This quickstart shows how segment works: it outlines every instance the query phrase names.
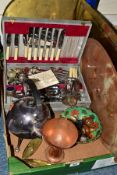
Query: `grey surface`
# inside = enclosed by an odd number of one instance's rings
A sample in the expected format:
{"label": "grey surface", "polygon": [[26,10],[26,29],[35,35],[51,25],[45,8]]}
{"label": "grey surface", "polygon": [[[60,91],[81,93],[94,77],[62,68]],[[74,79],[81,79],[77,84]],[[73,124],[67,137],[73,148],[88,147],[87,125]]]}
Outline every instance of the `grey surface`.
{"label": "grey surface", "polygon": [[68,174],[71,175],[117,175],[117,165],[113,165],[115,166],[112,166],[100,169],[95,170],[88,172],[82,173]]}

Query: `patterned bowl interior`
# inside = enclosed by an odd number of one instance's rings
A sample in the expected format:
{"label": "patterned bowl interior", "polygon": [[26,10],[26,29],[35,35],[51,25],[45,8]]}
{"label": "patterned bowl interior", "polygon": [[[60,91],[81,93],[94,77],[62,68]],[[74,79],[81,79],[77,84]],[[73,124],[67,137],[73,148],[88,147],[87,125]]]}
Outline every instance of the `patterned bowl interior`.
{"label": "patterned bowl interior", "polygon": [[86,143],[91,142],[99,138],[102,132],[102,126],[99,119],[97,115],[89,109],[84,107],[80,107],[74,106],[76,107],[71,107],[66,109],[65,111],[61,113],[61,117],[62,117],[72,120],[76,126],[79,131],[80,134],[78,139],[78,143]]}

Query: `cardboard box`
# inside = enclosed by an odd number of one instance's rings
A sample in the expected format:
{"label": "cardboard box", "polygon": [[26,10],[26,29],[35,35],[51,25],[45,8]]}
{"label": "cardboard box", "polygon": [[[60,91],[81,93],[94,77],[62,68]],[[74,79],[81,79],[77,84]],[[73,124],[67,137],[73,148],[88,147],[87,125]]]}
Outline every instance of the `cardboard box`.
{"label": "cardboard box", "polygon": [[[65,150],[65,159],[60,163],[54,165],[35,168],[30,168],[22,162],[19,158],[21,158],[21,151],[20,154],[13,155],[15,154],[11,154],[11,144],[8,144],[7,140],[6,142],[8,154],[9,170],[9,171],[12,174],[35,174],[35,175],[40,173],[43,174],[57,174],[58,172],[62,174],[63,174],[64,171],[64,174],[71,173],[88,171],[90,170],[104,167],[113,165],[117,164],[114,161],[114,156],[103,144],[100,138],[99,139],[91,143],[86,144],[82,145],[81,144],[77,145],[74,147],[67,150]],[[15,147],[17,139],[15,136],[11,135],[10,143]],[[25,140],[22,145],[21,150],[23,151],[25,144],[30,140]],[[41,151],[42,157],[44,156],[43,152],[44,146],[42,149],[43,151]],[[5,133],[6,138],[9,136]],[[14,156],[18,156],[18,158],[16,157]],[[7,107],[7,106],[8,105],[4,106]],[[37,153],[40,154],[40,152]],[[45,146],[46,148],[46,143]]]}

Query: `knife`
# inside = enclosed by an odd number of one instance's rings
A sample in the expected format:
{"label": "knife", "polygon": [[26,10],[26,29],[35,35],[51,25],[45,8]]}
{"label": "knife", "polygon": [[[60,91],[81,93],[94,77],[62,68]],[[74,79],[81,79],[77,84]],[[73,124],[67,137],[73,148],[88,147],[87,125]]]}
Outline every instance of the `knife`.
{"label": "knife", "polygon": [[29,28],[28,41],[28,60],[31,60],[32,54],[32,49],[34,36],[34,28],[32,27]]}
{"label": "knife", "polygon": [[60,29],[58,35],[57,43],[56,48],[57,48],[56,53],[56,55],[55,60],[58,61],[60,57],[60,54],[62,47],[63,44],[65,31],[62,29]]}
{"label": "knife", "polygon": [[34,33],[34,53],[33,51],[34,60],[37,60],[38,53],[39,39],[39,28],[36,27]]}
{"label": "knife", "polygon": [[45,37],[44,44],[43,57],[45,61],[47,61],[47,57],[45,58],[46,51],[46,47],[48,43],[47,40],[48,32],[49,28],[46,28]]}
{"label": "knife", "polygon": [[19,49],[18,51],[19,47],[18,49],[19,43],[19,34],[15,34],[14,43],[15,48],[14,53],[14,60],[17,60],[18,56],[18,53]]}
{"label": "knife", "polygon": [[84,47],[83,42],[85,41],[85,37],[79,37],[79,38],[76,50],[76,57],[79,57],[79,59],[82,53],[83,49],[82,47]]}
{"label": "knife", "polygon": [[24,57],[27,58],[28,54],[28,35],[27,34],[23,34],[23,38],[24,48]]}
{"label": "knife", "polygon": [[6,60],[9,60],[10,52],[11,40],[11,34],[7,34],[6,42],[7,46],[6,51]]}
{"label": "knife", "polygon": [[40,41],[39,55],[39,60],[42,60],[43,55],[44,47],[46,36],[46,28],[42,28],[41,32]]}
{"label": "knife", "polygon": [[53,61],[55,54],[55,50],[57,42],[58,34],[58,30],[57,29],[53,29],[52,36],[52,46],[50,56],[50,60]]}
{"label": "knife", "polygon": [[49,28],[48,31],[47,37],[46,46],[45,59],[47,61],[49,57],[49,53],[51,45],[52,37],[52,28]]}

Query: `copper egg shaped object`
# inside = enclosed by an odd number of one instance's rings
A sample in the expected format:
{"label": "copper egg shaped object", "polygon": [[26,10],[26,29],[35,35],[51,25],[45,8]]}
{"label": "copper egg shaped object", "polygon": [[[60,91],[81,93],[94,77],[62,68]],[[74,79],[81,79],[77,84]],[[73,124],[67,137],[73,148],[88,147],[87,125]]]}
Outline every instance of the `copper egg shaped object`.
{"label": "copper egg shaped object", "polygon": [[76,142],[78,138],[78,131],[76,127],[70,120],[63,118],[53,118],[55,119],[51,119],[46,122],[43,126],[42,130],[42,134],[47,142],[52,145],[63,149],[72,147]]}

